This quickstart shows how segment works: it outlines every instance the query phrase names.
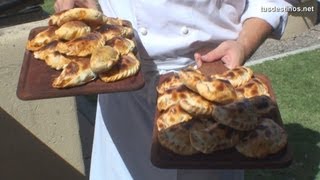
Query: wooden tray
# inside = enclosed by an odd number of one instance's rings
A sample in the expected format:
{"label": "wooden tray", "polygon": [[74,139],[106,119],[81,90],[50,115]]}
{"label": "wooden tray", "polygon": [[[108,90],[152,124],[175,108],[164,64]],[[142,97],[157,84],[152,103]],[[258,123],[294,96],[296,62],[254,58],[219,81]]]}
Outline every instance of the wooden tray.
{"label": "wooden tray", "polygon": [[[131,91],[139,89],[143,87],[145,82],[141,70],[134,76],[118,81],[110,83],[106,83],[98,79],[81,86],[64,89],[57,89],[52,87],[51,85],[55,77],[58,77],[61,71],[57,71],[49,67],[42,61],[35,59],[32,52],[26,50],[24,55],[24,59],[22,65],[16,95],[22,100],[30,100],[61,97],[83,95],[97,94],[118,92]],[[29,39],[30,39],[46,27],[39,27],[31,30],[29,35]]]}
{"label": "wooden tray", "polygon": [[[178,155],[163,147],[159,142],[157,137],[158,133],[156,123],[154,123],[151,152],[151,161],[153,165],[160,168],[171,169],[246,169],[277,168],[282,168],[286,167],[290,165],[292,161],[292,153],[288,145],[278,153],[267,157],[263,159],[248,158],[241,154],[234,148],[219,151],[209,154],[199,154],[187,156]],[[211,63],[200,70],[206,74],[220,73],[226,70],[222,63],[219,62],[215,63]],[[283,127],[283,125],[279,110],[277,107],[273,112],[267,115],[266,117],[273,119],[280,125]],[[269,91],[272,98],[275,102],[275,96],[271,86],[270,80],[266,76],[262,74],[254,74],[258,77],[268,85]],[[164,80],[173,74],[167,74],[160,77],[159,84]],[[159,111],[156,111],[154,122],[155,122],[159,115]]]}

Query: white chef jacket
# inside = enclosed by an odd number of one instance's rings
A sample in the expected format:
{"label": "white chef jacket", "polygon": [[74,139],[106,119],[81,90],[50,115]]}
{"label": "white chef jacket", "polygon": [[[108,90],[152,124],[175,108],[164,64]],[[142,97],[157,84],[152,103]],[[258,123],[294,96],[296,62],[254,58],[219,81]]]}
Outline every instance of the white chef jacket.
{"label": "white chef jacket", "polygon": [[100,0],[100,4],[103,11],[107,16],[123,18],[132,22],[144,47],[147,53],[141,53],[143,60],[152,60],[157,66],[158,70],[168,70],[185,67],[193,62],[193,54],[195,50],[205,46],[210,46],[215,47],[223,41],[236,39],[241,29],[243,21],[249,18],[254,17],[262,18],[270,24],[274,29],[273,36],[279,38],[283,32],[286,24],[287,16],[287,12],[262,12],[261,8],[274,7],[284,7],[290,5],[282,0],[251,0],[247,1],[243,0],[148,0],[121,0],[121,4],[118,0]]}
{"label": "white chef jacket", "polygon": [[156,95],[155,88],[159,73],[180,69],[194,63],[193,58],[194,51],[202,47],[209,46],[215,47],[223,41],[237,38],[242,26],[242,22],[251,17],[259,17],[268,22],[274,29],[273,35],[278,38],[283,33],[287,17],[287,12],[262,12],[261,7],[287,6],[286,2],[279,0],[253,0],[249,1],[239,0],[123,0],[99,0],[100,4],[105,15],[130,20],[135,28],[142,67],[146,83],[143,89],[133,92],[102,94],[98,96],[98,100],[94,138],[91,162],[90,180],[128,180],[132,179],[143,180],[182,180],[195,179],[199,180],[206,179],[243,179],[243,170],[165,170],[154,167],[150,161],[150,153],[153,121],[156,104]]}

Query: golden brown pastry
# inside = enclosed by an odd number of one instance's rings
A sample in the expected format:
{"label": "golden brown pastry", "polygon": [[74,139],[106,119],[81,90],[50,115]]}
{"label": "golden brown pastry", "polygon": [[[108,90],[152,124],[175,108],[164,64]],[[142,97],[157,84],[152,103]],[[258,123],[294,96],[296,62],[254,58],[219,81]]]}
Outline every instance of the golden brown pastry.
{"label": "golden brown pastry", "polygon": [[183,122],[188,121],[192,119],[192,116],[186,112],[177,104],[170,107],[170,108],[163,112],[161,112],[161,113],[156,121],[158,130],[160,131],[167,128],[171,127],[173,125]]}
{"label": "golden brown pastry", "polygon": [[96,32],[91,32],[93,33],[90,33],[85,36],[80,37],[67,42],[59,42],[57,46],[57,51],[68,56],[75,56],[84,57],[92,54],[92,53],[96,48],[104,46],[105,43],[104,38],[101,34]]}
{"label": "golden brown pastry", "polygon": [[90,65],[89,59],[83,58],[84,59],[79,59],[72,61],[66,66],[58,77],[53,80],[52,86],[55,88],[64,88],[78,86],[89,82],[94,80],[96,78],[96,74],[91,70]]}
{"label": "golden brown pastry", "polygon": [[178,104],[182,99],[186,99],[191,97],[192,95],[193,97],[194,92],[193,92],[184,86],[179,86],[178,88],[166,90],[165,93],[162,94],[158,96],[157,103],[157,108],[159,111],[166,110],[173,105]]}
{"label": "golden brown pastry", "polygon": [[40,60],[44,60],[47,65],[52,68],[57,70],[61,70],[71,62],[72,58],[66,57],[59,53],[55,51],[56,47],[56,46],[58,43],[58,41],[54,41],[48,44],[44,47],[37,51],[36,51],[33,53],[35,58]]}
{"label": "golden brown pastry", "polygon": [[232,69],[227,71],[222,74],[219,74],[213,75],[213,77],[219,79],[228,80],[234,87],[238,87],[241,86],[250,80],[253,74],[253,72],[250,68],[242,66]]}
{"label": "golden brown pastry", "polygon": [[118,18],[112,17],[103,16],[103,20],[105,24],[117,25],[125,27],[132,27],[132,25],[130,21]]}
{"label": "golden brown pastry", "polygon": [[131,40],[126,38],[120,37],[114,37],[114,38],[110,40],[107,44],[110,46],[111,46],[123,56],[124,55],[130,54],[129,53],[134,51],[135,47],[135,43]]}
{"label": "golden brown pastry", "polygon": [[214,108],[215,108],[215,105],[202,97],[199,95],[198,94],[192,93],[190,97],[179,100],[179,104],[181,107],[183,109],[194,117],[202,118],[205,117],[210,117]]}
{"label": "golden brown pastry", "polygon": [[104,24],[102,25],[95,30],[100,33],[104,36],[106,41],[113,39],[115,37],[126,37],[131,38],[133,34],[133,30],[131,28],[127,28],[122,26],[109,24]]}
{"label": "golden brown pastry", "polygon": [[72,21],[82,21],[88,23],[88,24],[97,25],[103,24],[103,14],[99,11],[94,9],[82,8],[74,8],[68,10],[53,14],[49,19],[49,25],[55,25],[60,26],[67,22]]}
{"label": "golden brown pastry", "polygon": [[248,98],[256,96],[267,95],[265,96],[270,96],[270,94],[268,92],[268,88],[266,84],[264,83],[259,79],[255,77],[245,84],[244,85],[237,88],[236,87],[236,91],[238,99],[244,98]]}
{"label": "golden brown pastry", "polygon": [[94,73],[98,74],[100,73],[104,73],[111,69],[119,60],[120,59],[120,55],[118,51],[114,50],[112,47],[108,46],[102,46],[104,47],[99,47],[95,49],[92,53],[90,60],[90,67]]}
{"label": "golden brown pastry", "polygon": [[127,55],[122,57],[119,61],[119,62],[114,65],[110,70],[105,73],[100,73],[99,76],[100,79],[105,82],[112,82],[116,81],[121,80],[130,76],[135,75],[138,71],[140,67],[140,61],[136,58],[134,54],[130,53]]}
{"label": "golden brown pastry", "polygon": [[49,43],[40,49],[34,52],[33,53],[34,57],[39,60],[45,60],[49,53],[50,54],[51,54],[55,52],[56,51],[56,47],[58,43],[58,41],[54,40],[56,41],[53,41]]}
{"label": "golden brown pastry", "polygon": [[91,30],[90,26],[89,26],[84,23],[80,21],[69,21],[71,22],[67,22],[60,27],[55,31],[55,35],[60,39],[66,40],[70,40],[84,36],[88,34]]}
{"label": "golden brown pastry", "polygon": [[183,86],[183,84],[178,75],[179,74],[173,74],[173,75],[168,77],[160,84],[156,87],[156,89],[159,95],[160,94],[164,94],[167,90],[172,89],[178,88],[179,86]]}
{"label": "golden brown pastry", "polygon": [[205,76],[198,70],[191,67],[188,68],[183,70],[182,70],[178,72],[180,78],[184,85],[190,89],[195,92],[198,92],[196,87],[197,83],[198,83],[205,80]]}
{"label": "golden brown pastry", "polygon": [[49,26],[49,27],[40,32],[34,37],[32,39],[28,40],[27,44],[26,49],[32,51],[36,51],[40,49],[51,42],[57,40],[57,35],[56,37],[55,32],[57,28],[58,27],[53,26]]}
{"label": "golden brown pastry", "polygon": [[131,22],[127,20],[125,20],[118,18],[108,17],[104,16],[103,19],[106,25],[107,24],[119,26],[124,30],[122,30],[124,33],[122,35],[127,38],[133,38],[134,34],[134,30],[133,30]]}
{"label": "golden brown pastry", "polygon": [[216,103],[225,104],[232,102],[237,99],[236,92],[234,88],[230,83],[229,81],[218,79],[213,79],[210,81],[202,81],[196,84],[197,91],[198,93],[205,98]]}
{"label": "golden brown pastry", "polygon": [[236,149],[242,154],[248,157],[257,158],[263,158],[271,154],[274,154],[278,152],[286,146],[287,142],[287,135],[284,129],[272,120],[270,119],[262,119],[257,127],[253,130],[246,133],[246,134],[240,141],[236,146]]}

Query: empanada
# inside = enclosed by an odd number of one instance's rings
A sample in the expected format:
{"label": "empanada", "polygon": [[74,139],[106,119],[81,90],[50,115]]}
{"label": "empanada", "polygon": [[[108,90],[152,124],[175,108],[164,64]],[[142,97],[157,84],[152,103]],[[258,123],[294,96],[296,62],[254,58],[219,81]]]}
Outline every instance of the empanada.
{"label": "empanada", "polygon": [[214,78],[220,79],[227,80],[233,85],[231,86],[237,87],[241,86],[250,80],[253,74],[253,72],[250,68],[242,66],[240,66],[233,69],[231,69],[227,71],[222,74],[218,74],[211,76]]}
{"label": "empanada", "polygon": [[264,119],[260,120],[259,125],[253,130],[246,133],[246,134],[240,141],[236,146],[236,149],[242,154],[248,157],[257,158],[263,158],[271,154],[274,154],[278,152],[286,146],[287,142],[287,135],[284,129],[272,120],[270,119]]}
{"label": "empanada", "polygon": [[63,70],[60,75],[56,78],[54,80],[52,84],[53,88],[64,88],[78,86],[89,82],[94,80],[97,77],[95,73],[91,70],[90,65],[89,59],[79,59],[71,61]]}
{"label": "empanada", "polygon": [[81,37],[65,42],[59,42],[57,46],[57,51],[68,56],[73,56],[84,57],[92,54],[92,53],[96,48],[104,46],[105,43],[104,38],[100,33],[95,32],[91,32],[91,33]]}
{"label": "empanada", "polygon": [[57,35],[56,37],[55,32],[57,28],[56,26],[49,26],[49,27],[40,32],[34,37],[32,39],[28,40],[27,44],[26,49],[32,51],[36,51],[40,49],[51,42],[57,40]]}
{"label": "empanada", "polygon": [[128,77],[133,75],[137,73],[140,68],[140,61],[136,58],[134,54],[130,53],[127,55],[122,57],[110,70],[105,73],[100,73],[99,76],[100,79],[105,82],[112,82],[120,80]]}
{"label": "empanada", "polygon": [[49,18],[49,25],[55,25],[60,26],[67,22],[72,21],[82,21],[92,25],[99,25],[103,24],[103,14],[99,11],[94,9],[84,8],[74,8],[68,10],[57,13],[56,13]]}
{"label": "empanada", "polygon": [[196,88],[198,93],[205,98],[213,102],[222,104],[226,104],[232,102],[237,99],[236,92],[234,88],[230,83],[229,81],[218,79],[213,79],[209,81],[201,81],[197,83]]}
{"label": "empanada", "polygon": [[93,72],[98,74],[100,73],[104,73],[111,69],[119,60],[120,59],[120,55],[118,51],[114,50],[112,47],[108,46],[102,46],[104,47],[99,47],[95,49],[92,53],[90,60],[90,68],[91,68]]}
{"label": "empanada", "polygon": [[192,155],[198,153],[198,152],[191,144],[189,136],[190,132],[189,131],[191,125],[192,127],[192,121],[189,121],[181,123],[172,126],[168,128],[162,130],[158,132],[158,138],[159,142],[162,146],[179,155]]}
{"label": "empanada", "polygon": [[80,21],[69,21],[71,22],[67,22],[60,27],[55,31],[55,35],[60,39],[66,40],[70,40],[84,36],[91,32],[91,30],[90,26],[89,26],[84,23]]}
{"label": "empanada", "polygon": [[197,83],[198,83],[206,79],[204,75],[198,70],[191,67],[188,68],[180,71],[179,70],[178,74],[183,84],[190,89],[195,92],[198,92],[196,87]]}

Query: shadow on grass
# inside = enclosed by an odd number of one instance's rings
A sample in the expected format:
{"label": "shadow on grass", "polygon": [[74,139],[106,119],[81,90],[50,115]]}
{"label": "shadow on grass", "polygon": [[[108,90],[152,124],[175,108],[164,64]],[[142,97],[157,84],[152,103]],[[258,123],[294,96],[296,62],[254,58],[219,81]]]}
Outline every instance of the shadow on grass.
{"label": "shadow on grass", "polygon": [[0,162],[0,179],[3,180],[86,180],[85,176],[78,171],[41,141],[36,137],[33,134],[20,124],[11,116],[0,107]]}
{"label": "shadow on grass", "polygon": [[266,170],[247,170],[245,174],[245,180],[253,180],[257,179],[262,180],[294,180],[309,180],[320,179],[319,167],[320,159],[320,133],[304,127],[296,123],[292,124],[286,124],[285,127],[288,133],[289,137],[289,146],[293,152],[293,161],[291,165],[287,168],[282,169]]}

